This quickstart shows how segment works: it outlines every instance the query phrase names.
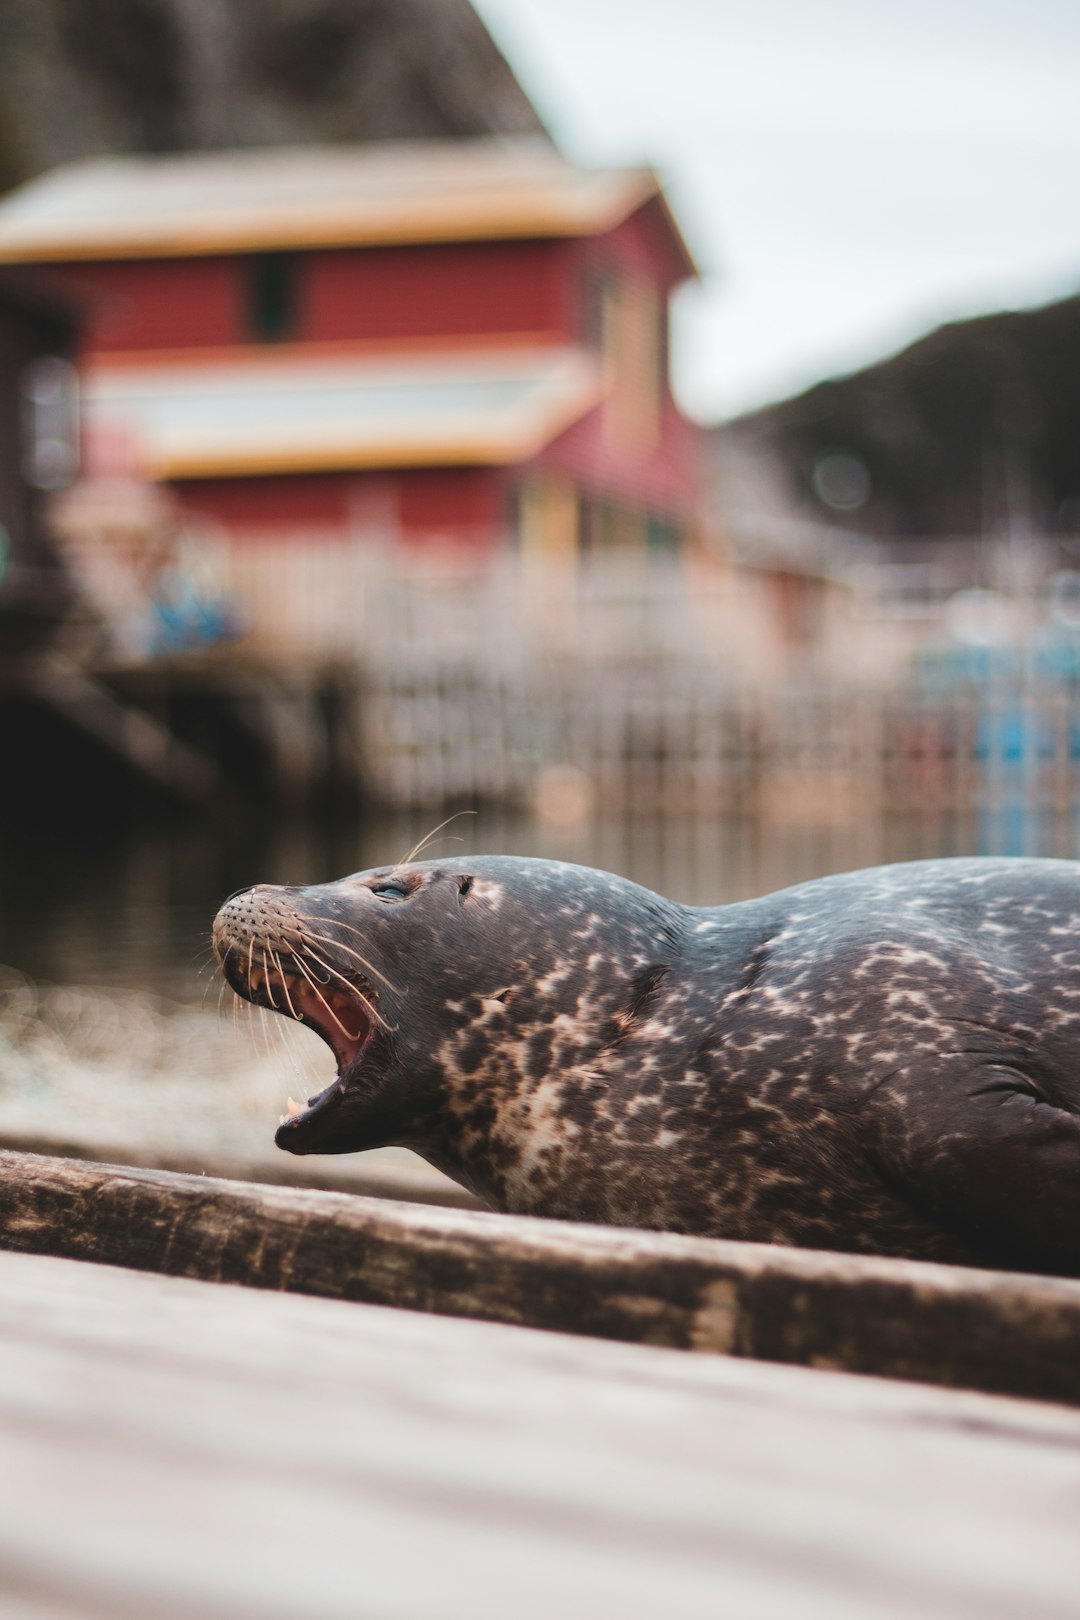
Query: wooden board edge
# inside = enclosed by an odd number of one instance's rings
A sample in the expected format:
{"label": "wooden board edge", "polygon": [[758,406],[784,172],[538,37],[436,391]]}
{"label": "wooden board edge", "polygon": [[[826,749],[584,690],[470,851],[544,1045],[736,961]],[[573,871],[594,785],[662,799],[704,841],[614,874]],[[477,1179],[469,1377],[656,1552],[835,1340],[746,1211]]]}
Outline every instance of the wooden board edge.
{"label": "wooden board edge", "polygon": [[0,1247],[184,1276],[681,1349],[855,1372],[1080,1405],[1080,1281],[1057,1279],[489,1214],[0,1151]]}

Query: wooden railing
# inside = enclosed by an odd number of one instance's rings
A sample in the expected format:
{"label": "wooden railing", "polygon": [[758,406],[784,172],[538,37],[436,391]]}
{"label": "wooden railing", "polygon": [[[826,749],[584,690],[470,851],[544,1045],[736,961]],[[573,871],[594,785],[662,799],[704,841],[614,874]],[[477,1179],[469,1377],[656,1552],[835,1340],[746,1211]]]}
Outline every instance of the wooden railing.
{"label": "wooden railing", "polygon": [[1080,814],[1080,663],[1063,628],[1038,627],[1028,643],[982,658],[911,627],[903,650],[871,621],[831,606],[816,642],[797,649],[784,641],[753,590],[722,569],[611,561],[577,572],[507,556],[486,566],[451,557],[439,567],[383,552],[329,545],[252,550],[236,579],[253,627],[237,654],[292,673],[332,663],[360,695],[361,734],[351,740],[375,796],[393,807],[430,810],[466,800],[518,806],[543,797],[551,772],[575,776],[583,803],[632,814],[820,820],[871,813],[1025,817]]}
{"label": "wooden railing", "polygon": [[395,806],[432,808],[458,797],[503,802],[542,794],[547,773],[569,767],[586,786],[587,801],[628,814],[710,816],[741,814],[776,820],[826,820],[858,815],[1069,817],[1080,814],[1080,687],[1018,681],[980,690],[963,689],[926,696],[912,679],[890,690],[864,691],[839,679],[814,685],[755,689],[689,665],[655,666],[647,675],[553,667],[517,681],[432,655],[370,673],[366,756],[373,784]]}

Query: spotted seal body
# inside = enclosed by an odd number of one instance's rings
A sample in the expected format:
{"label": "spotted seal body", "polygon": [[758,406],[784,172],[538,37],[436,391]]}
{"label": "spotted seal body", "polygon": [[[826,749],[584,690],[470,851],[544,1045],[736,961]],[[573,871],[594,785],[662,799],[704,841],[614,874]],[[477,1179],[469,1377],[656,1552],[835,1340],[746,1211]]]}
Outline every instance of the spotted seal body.
{"label": "spotted seal body", "polygon": [[333,1153],[403,1143],[502,1210],[738,1238],[1080,1274],[1080,863],[1036,860],[943,860],[885,867],[818,880],[748,902],[710,909],[681,906],[614,875],[554,862],[486,857],[379,869],[310,888],[256,887],[230,899],[215,920],[215,947],[227,978],[239,994],[312,1024],[336,1051],[339,1078],[279,1127],[277,1145],[297,1153]]}

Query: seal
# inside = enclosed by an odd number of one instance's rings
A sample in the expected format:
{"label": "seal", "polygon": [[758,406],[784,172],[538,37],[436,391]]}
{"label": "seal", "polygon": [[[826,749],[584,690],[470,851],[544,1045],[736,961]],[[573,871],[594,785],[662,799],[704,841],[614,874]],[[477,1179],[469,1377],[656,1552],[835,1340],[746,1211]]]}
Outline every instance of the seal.
{"label": "seal", "polygon": [[333,1048],[339,1072],[331,1085],[283,1119],[275,1141],[291,1153],[340,1153],[393,1144],[408,1146],[499,1210],[734,1238],[1080,1275],[1080,862],[1026,859],[953,859],[895,865],[828,877],[738,904],[706,909],[675,903],[617,876],[563,863],[495,856],[388,866],[308,888],[259,885],[230,897],[214,921],[215,953],[236,993],[311,1026]]}

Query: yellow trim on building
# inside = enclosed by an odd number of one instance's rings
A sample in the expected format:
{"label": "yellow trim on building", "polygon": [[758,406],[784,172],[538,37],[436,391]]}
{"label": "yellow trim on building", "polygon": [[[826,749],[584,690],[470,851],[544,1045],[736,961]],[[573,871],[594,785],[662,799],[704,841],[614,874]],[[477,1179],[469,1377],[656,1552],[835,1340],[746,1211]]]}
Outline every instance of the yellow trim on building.
{"label": "yellow trim on building", "polygon": [[[609,231],[661,191],[656,175],[649,169],[584,170],[553,160],[547,173],[509,153],[501,165],[489,154],[481,171],[432,160],[426,169],[418,154],[412,182],[395,190],[380,186],[378,161],[359,149],[353,170],[342,169],[341,183],[326,196],[298,185],[295,169],[284,163],[282,196],[268,198],[264,154],[259,187],[244,188],[249,153],[205,158],[92,160],[55,171],[25,185],[0,202],[0,262],[17,263],[198,256],[277,249],[302,249],[591,235]],[[153,183],[159,171],[166,181],[185,166],[192,177],[185,192]],[[193,180],[205,165],[209,196],[204,202]],[[319,175],[317,152],[310,153],[312,177]],[[672,220],[674,240],[684,247]],[[226,192],[213,187],[225,178]]]}

